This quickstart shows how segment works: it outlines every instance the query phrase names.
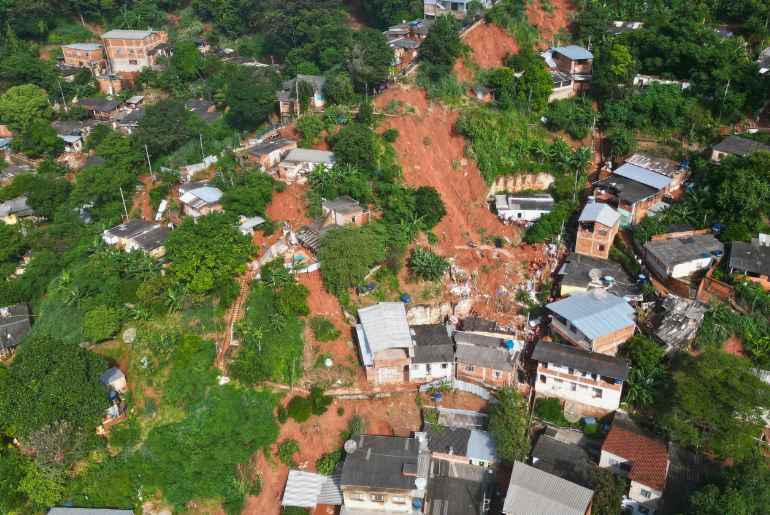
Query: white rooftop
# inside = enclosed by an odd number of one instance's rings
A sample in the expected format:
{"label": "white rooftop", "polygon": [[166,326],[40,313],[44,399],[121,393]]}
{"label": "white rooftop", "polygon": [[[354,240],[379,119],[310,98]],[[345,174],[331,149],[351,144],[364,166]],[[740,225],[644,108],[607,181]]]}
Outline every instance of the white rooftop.
{"label": "white rooftop", "polygon": [[609,227],[613,227],[618,222],[620,215],[611,207],[608,204],[595,202],[589,202],[583,209],[579,218],[579,222],[597,222]]}
{"label": "white rooftop", "polygon": [[370,350],[374,353],[393,348],[411,348],[413,343],[409,326],[407,321],[405,308],[403,302],[382,302],[375,305],[360,309],[358,313],[362,328]]}
{"label": "white rooftop", "polygon": [[71,44],[63,45],[63,48],[67,48],[86,51],[92,51],[97,50],[102,48],[102,45],[98,43],[73,43]]}
{"label": "white rooftop", "polygon": [[137,39],[139,40],[144,39],[151,35],[155,31],[151,30],[134,30],[114,29],[102,34],[101,39]]}

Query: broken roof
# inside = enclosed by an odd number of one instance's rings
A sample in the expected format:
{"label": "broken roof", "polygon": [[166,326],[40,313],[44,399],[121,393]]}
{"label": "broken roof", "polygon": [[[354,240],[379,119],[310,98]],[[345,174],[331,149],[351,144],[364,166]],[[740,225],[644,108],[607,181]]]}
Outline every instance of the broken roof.
{"label": "broken roof", "polygon": [[472,429],[480,429],[486,427],[488,415],[480,412],[460,409],[439,407],[434,408],[438,413],[438,423],[443,426],[448,427],[454,427]]}
{"label": "broken roof", "polygon": [[770,276],[770,246],[765,246],[752,243],[747,243],[734,240],[731,244],[729,263],[730,268],[745,273],[751,273],[761,275]]}
{"label": "broken roof", "polygon": [[770,146],[760,142],[737,136],[729,136],[713,147],[716,151],[745,157],[760,151],[770,152]]}
{"label": "broken roof", "polygon": [[625,300],[613,294],[598,290],[594,290],[588,293],[578,293],[564,299],[546,305],[547,309],[569,321],[583,334],[591,340],[635,324],[635,311]]}
{"label": "broken roof", "polygon": [[630,204],[634,204],[640,201],[651,197],[658,193],[659,190],[647,185],[619,175],[612,175],[604,179],[596,182],[593,186],[604,189],[612,192],[620,199]]}
{"label": "broken roof", "polygon": [[507,515],[584,515],[589,508],[593,495],[593,491],[564,479],[517,461],[514,465],[502,512]]}
{"label": "broken roof", "polygon": [[346,455],[343,465],[341,487],[354,486],[401,490],[414,490],[418,471],[419,441],[415,438],[411,438],[365,435],[360,435],[355,439],[356,445],[355,451]]}
{"label": "broken roof", "polygon": [[494,321],[475,316],[470,316],[462,320],[461,325],[461,330],[470,332],[475,331],[492,333],[494,332],[498,332],[498,324]]}
{"label": "broken roof", "polygon": [[[605,260],[572,252],[565,260],[558,273],[561,278],[561,287],[568,286],[587,289],[602,288],[623,298],[636,300],[641,294],[641,290],[638,285],[633,282],[620,264],[610,260]],[[595,282],[590,274],[595,274],[599,280]],[[608,278],[613,278],[610,283]]]}
{"label": "broken roof", "polygon": [[659,190],[663,189],[669,185],[672,181],[670,177],[631,163],[626,162],[612,172],[613,175],[620,176]]}
{"label": "broken roof", "polygon": [[454,347],[448,328],[441,324],[429,324],[427,325],[415,325],[410,327],[413,337],[415,345],[413,363],[449,363],[454,362]]}
{"label": "broken roof", "polygon": [[411,333],[407,320],[405,307],[402,302],[382,302],[359,310],[358,313],[367,346],[373,354],[392,348],[412,348],[413,344]]}
{"label": "broken roof", "polygon": [[629,368],[627,363],[624,359],[604,354],[587,351],[574,346],[544,341],[540,341],[536,346],[532,354],[532,359],[542,363],[551,363],[620,380],[625,380],[628,375]]}
{"label": "broken roof", "polygon": [[660,239],[648,241],[644,246],[645,252],[650,254],[655,257],[658,261],[668,268],[680,264],[686,263],[695,260],[713,256],[724,251],[724,245],[711,234],[698,234],[674,238]]}
{"label": "broken roof", "polygon": [[149,252],[157,249],[163,246],[168,238],[171,231],[168,227],[160,226],[155,226],[150,229],[140,234],[136,235],[131,238],[136,245],[143,250]]}
{"label": "broken roof", "polygon": [[78,104],[87,110],[99,112],[110,112],[114,111],[118,108],[119,104],[117,101],[104,98],[98,98],[94,97],[92,98],[83,98],[78,101]]}
{"label": "broken roof", "polygon": [[625,160],[625,162],[650,170],[659,174],[665,175],[670,177],[682,170],[682,165],[675,161],[667,158],[640,153],[635,153]]}
{"label": "broken roof", "polygon": [[602,452],[608,452],[631,462],[631,468],[629,472],[630,479],[659,491],[664,491],[668,469],[668,450],[665,443],[645,433],[622,411],[618,411],[615,415],[611,428],[602,446]]}
{"label": "broken roof", "polygon": [[16,304],[16,305],[5,307],[0,307],[0,349],[10,349],[16,347],[31,328],[31,318],[29,309],[26,304]]}
{"label": "broken roof", "polygon": [[696,300],[691,300],[670,294],[661,302],[664,316],[654,335],[667,346],[667,350],[682,349],[688,345],[695,337],[703,321],[708,306]]}
{"label": "broken roof", "polygon": [[430,425],[427,429],[428,445],[429,451],[444,454],[451,454],[459,456],[467,456],[468,447],[468,443],[470,439],[471,429],[464,428],[442,427],[437,428]]}
{"label": "broken roof", "polygon": [[596,202],[588,202],[582,210],[579,218],[579,222],[597,222],[609,227],[613,227],[618,222],[620,215],[611,207],[608,204]]}

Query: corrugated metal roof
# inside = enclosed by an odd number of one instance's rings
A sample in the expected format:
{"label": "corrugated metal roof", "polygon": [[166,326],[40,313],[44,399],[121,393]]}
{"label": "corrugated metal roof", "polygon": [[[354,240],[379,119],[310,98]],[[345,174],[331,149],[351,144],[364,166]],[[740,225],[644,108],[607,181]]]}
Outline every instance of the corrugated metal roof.
{"label": "corrugated metal roof", "polygon": [[587,510],[593,496],[593,491],[563,479],[520,462],[516,461],[514,465],[508,490],[504,503],[503,512],[507,515],[584,515]]}
{"label": "corrugated metal roof", "polygon": [[492,461],[496,461],[496,446],[489,432],[485,431],[473,429],[470,434],[470,437],[467,444],[467,454],[468,458],[476,460]]}
{"label": "corrugated metal roof", "polygon": [[67,48],[71,49],[87,51],[94,51],[102,48],[102,45],[98,43],[75,43],[71,44],[63,45],[63,48]]}
{"label": "corrugated metal roof", "polygon": [[589,51],[581,46],[575,45],[567,45],[567,46],[552,48],[553,52],[557,52],[569,58],[574,60],[587,59],[593,59],[593,54]]}
{"label": "corrugated metal roof", "polygon": [[114,29],[102,34],[101,39],[143,39],[151,35],[155,31],[149,30],[134,30]]}
{"label": "corrugated metal roof", "polygon": [[366,367],[370,367],[374,364],[373,360],[373,356],[370,348],[369,347],[363,327],[361,324],[357,324],[355,328],[359,347],[359,351],[361,355],[363,365]]}
{"label": "corrugated metal roof", "polygon": [[576,369],[581,371],[593,373],[625,381],[628,375],[628,364],[621,358],[584,350],[574,346],[542,341],[537,344],[532,354],[532,359],[544,363],[551,363]]}
{"label": "corrugated metal roof", "polygon": [[589,202],[583,209],[579,218],[579,222],[597,222],[609,227],[615,226],[621,216],[612,208],[607,204],[595,202]]}
{"label": "corrugated metal roof", "polygon": [[381,351],[393,348],[411,348],[413,344],[411,333],[407,320],[405,308],[403,302],[383,302],[359,310],[358,314],[369,349],[375,354]]}
{"label": "corrugated metal roof", "polygon": [[624,328],[635,324],[634,309],[623,299],[613,294],[609,294],[600,290],[594,290],[589,293],[578,293],[569,297],[547,305],[546,308],[570,322],[576,327],[587,337],[593,340],[598,337]]}
{"label": "corrugated metal roof", "polygon": [[309,508],[315,508],[317,504],[342,505],[342,494],[340,488],[340,475],[326,476],[319,474],[296,470],[290,470],[281,503],[282,506],[287,506]]}
{"label": "corrugated metal roof", "polygon": [[180,199],[183,203],[188,204],[198,199],[199,199],[208,204],[213,204],[219,201],[223,195],[222,191],[217,188],[209,186],[204,186],[184,193]]}
{"label": "corrugated metal roof", "polygon": [[671,178],[642,167],[629,163],[625,163],[612,172],[616,175],[624,177],[659,190],[665,188],[672,182]]}

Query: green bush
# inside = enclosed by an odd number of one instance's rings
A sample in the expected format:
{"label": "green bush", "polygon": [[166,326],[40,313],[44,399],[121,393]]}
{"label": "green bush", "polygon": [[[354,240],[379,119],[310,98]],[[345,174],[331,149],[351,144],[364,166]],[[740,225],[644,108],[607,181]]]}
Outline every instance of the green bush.
{"label": "green bush", "polygon": [[321,415],[327,411],[329,406],[333,401],[332,397],[325,395],[321,387],[316,385],[311,388],[311,392],[309,398],[312,408],[313,415]]}
{"label": "green bush", "polygon": [[86,313],[83,323],[83,328],[85,336],[90,340],[94,342],[98,342],[109,339],[117,333],[120,327],[121,317],[118,310],[107,306],[99,306]]}
{"label": "green bush", "polygon": [[311,399],[300,396],[295,396],[289,401],[287,408],[289,417],[300,423],[307,421],[313,413],[313,407]]}
{"label": "green bush", "polygon": [[326,475],[331,475],[336,469],[339,463],[342,461],[343,453],[342,448],[337,450],[323,455],[315,462],[316,470],[319,474]]}
{"label": "green bush", "polygon": [[299,450],[299,446],[297,441],[293,439],[286,439],[278,445],[278,456],[281,462],[291,468],[295,468],[297,465],[293,457]]}
{"label": "green bush", "polygon": [[284,424],[287,420],[289,415],[287,409],[281,404],[280,403],[277,407],[277,411],[276,415],[279,422],[279,423]]}
{"label": "green bush", "polygon": [[297,123],[297,129],[301,136],[300,145],[302,147],[308,148],[320,142],[320,137],[324,129],[324,122],[319,116],[311,115],[308,115],[301,117]]}
{"label": "green bush", "polygon": [[138,421],[135,417],[131,417],[123,423],[112,428],[109,433],[109,442],[111,446],[123,449],[134,445],[140,440],[141,434],[141,429]]}
{"label": "green bush", "polygon": [[448,260],[434,253],[428,249],[423,247],[416,247],[412,253],[409,262],[409,266],[415,275],[421,279],[430,280],[439,280],[449,268],[449,264]]}
{"label": "green bush", "polygon": [[563,414],[560,400],[556,398],[537,398],[535,405],[535,416],[547,422],[549,422],[557,426],[564,427],[570,426],[570,423],[566,419]]}
{"label": "green bush", "polygon": [[551,130],[563,130],[569,134],[573,138],[581,140],[589,135],[592,126],[594,121],[594,115],[591,102],[587,97],[576,97],[574,98],[554,101],[549,104],[545,113],[547,120],[547,127]]}
{"label": "green bush", "polygon": [[396,141],[400,133],[396,130],[398,129],[390,128],[383,132],[382,136],[385,141],[389,143],[392,143]]}
{"label": "green bush", "polygon": [[310,325],[315,339],[321,342],[324,342],[336,340],[341,334],[331,322],[326,318],[322,316],[315,316],[310,321]]}

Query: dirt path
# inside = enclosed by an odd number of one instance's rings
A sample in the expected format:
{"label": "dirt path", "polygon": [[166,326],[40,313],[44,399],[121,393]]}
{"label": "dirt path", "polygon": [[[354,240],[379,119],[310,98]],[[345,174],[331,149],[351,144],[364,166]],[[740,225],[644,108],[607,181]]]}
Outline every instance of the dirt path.
{"label": "dirt path", "polygon": [[141,176],[139,179],[143,185],[143,188],[137,192],[133,199],[131,211],[138,211],[143,219],[147,221],[153,221],[154,217],[154,211],[152,207],[149,193],[152,188],[153,182],[151,176]]}
{"label": "dirt path", "polygon": [[240,288],[239,295],[230,308],[227,315],[227,326],[222,339],[222,343],[217,346],[218,350],[216,358],[215,366],[226,376],[226,362],[225,358],[228,351],[233,342],[234,326],[241,318],[243,314],[243,308],[248,298],[250,291],[250,286],[256,275],[256,269],[249,266],[249,268],[239,279]]}

